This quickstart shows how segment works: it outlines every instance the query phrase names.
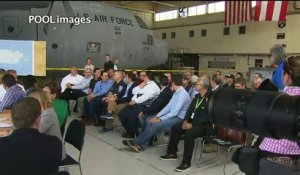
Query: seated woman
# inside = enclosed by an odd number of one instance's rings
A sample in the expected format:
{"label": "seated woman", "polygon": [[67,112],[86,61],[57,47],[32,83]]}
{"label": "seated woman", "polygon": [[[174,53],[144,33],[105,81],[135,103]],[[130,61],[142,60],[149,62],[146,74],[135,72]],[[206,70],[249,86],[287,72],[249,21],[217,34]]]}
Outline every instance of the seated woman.
{"label": "seated woman", "polygon": [[65,149],[60,130],[59,123],[57,116],[54,110],[55,109],[51,107],[51,102],[50,104],[45,93],[40,89],[36,89],[36,90],[32,92],[27,96],[32,97],[38,100],[41,106],[42,113],[41,114],[41,124],[39,129],[40,133],[42,133],[44,134],[58,137],[61,140],[62,144],[62,160],[66,158],[66,154]]}
{"label": "seated woman", "polygon": [[68,105],[67,101],[60,99],[59,100],[60,93],[60,89],[58,85],[56,83],[52,82],[47,84],[46,84],[43,89],[43,90],[46,94],[47,98],[49,102],[53,107],[58,118],[59,124],[61,131],[61,133],[63,133],[65,122],[68,116],[69,116],[69,112]]}
{"label": "seated woman", "polygon": [[[270,174],[275,175],[284,174],[295,175],[300,173],[299,169],[300,163],[299,159],[300,155],[300,148],[298,143],[285,139],[280,139],[280,140],[269,138],[264,138],[262,142],[259,147],[262,152],[263,157],[260,162],[259,174]],[[300,56],[293,56],[288,58],[284,63],[283,68],[283,83],[285,87],[283,91],[289,95],[294,96],[300,96]]]}

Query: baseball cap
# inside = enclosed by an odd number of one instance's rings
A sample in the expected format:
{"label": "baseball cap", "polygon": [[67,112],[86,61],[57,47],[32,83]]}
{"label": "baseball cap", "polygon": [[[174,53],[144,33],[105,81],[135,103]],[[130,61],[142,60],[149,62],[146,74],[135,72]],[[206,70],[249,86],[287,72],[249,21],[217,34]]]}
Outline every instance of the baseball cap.
{"label": "baseball cap", "polygon": [[230,78],[235,79],[235,76],[233,74],[229,74],[224,76],[227,78]]}

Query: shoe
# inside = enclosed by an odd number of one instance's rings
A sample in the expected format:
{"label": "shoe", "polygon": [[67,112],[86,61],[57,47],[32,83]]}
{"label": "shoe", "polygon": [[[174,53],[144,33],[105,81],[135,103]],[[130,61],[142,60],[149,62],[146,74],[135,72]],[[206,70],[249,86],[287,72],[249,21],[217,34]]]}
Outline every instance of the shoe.
{"label": "shoe", "polygon": [[102,134],[109,133],[113,131],[114,130],[110,128],[106,128],[104,126],[100,132],[100,134]]}
{"label": "shoe", "polygon": [[129,146],[130,146],[132,150],[139,153],[139,152],[143,150],[142,149],[139,145],[137,145],[132,142],[134,144],[132,144],[129,142],[127,142]]}
{"label": "shoe", "polygon": [[160,155],[160,160],[176,160],[177,159],[177,155],[165,154],[167,155],[161,156]]}
{"label": "shoe", "polygon": [[180,172],[187,170],[190,168],[190,165],[184,164],[182,164],[176,168],[175,171]]}
{"label": "shoe", "polygon": [[134,145],[133,140],[122,140],[122,143],[126,146]]}
{"label": "shoe", "polygon": [[113,120],[113,118],[112,114],[108,113],[106,115],[102,115],[101,114],[100,119],[105,120]]}

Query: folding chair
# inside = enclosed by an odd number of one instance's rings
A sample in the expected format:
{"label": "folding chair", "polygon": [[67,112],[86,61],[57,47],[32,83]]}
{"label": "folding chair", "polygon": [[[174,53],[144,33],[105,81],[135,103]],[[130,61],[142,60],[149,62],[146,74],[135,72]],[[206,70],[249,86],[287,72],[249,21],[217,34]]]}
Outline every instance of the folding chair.
{"label": "folding chair", "polygon": [[223,170],[224,175],[226,174],[225,170],[226,166],[230,151],[234,148],[236,148],[241,147],[245,145],[245,132],[240,131],[232,129],[226,128],[218,127],[216,136],[211,136],[203,139],[202,143],[202,147],[200,155],[200,159],[203,152],[203,149],[206,143],[210,143],[218,146],[218,149],[217,154],[218,154],[220,146],[224,148],[226,148],[227,153],[226,156],[226,162],[224,163]]}
{"label": "folding chair", "polygon": [[84,143],[85,133],[85,126],[83,122],[77,119],[73,119],[68,125],[64,136],[64,144],[67,143],[71,144],[73,146],[79,151],[79,155],[77,160],[73,159],[72,157],[67,154],[67,157],[63,160],[62,161],[60,167],[65,168],[69,167],[70,166],[79,166],[80,170],[80,174],[82,175],[81,163],[80,162],[82,151]]}

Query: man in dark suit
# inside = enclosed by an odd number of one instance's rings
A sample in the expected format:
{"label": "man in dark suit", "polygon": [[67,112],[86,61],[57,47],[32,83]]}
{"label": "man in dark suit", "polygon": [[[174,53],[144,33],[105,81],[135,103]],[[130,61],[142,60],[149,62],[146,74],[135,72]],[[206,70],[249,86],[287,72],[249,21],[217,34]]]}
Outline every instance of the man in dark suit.
{"label": "man in dark suit", "polygon": [[41,113],[41,108],[39,102],[35,99],[31,97],[26,97],[13,105],[12,110],[12,120],[15,127],[16,128],[10,136],[6,137],[0,138],[0,174],[7,175],[46,175],[57,172],[60,164],[62,152],[62,146],[61,142],[58,138],[54,136],[50,136],[39,133],[38,128],[40,127]]}
{"label": "man in dark suit", "polygon": [[161,89],[161,93],[159,95],[153,102],[150,106],[145,108],[139,113],[138,117],[141,123],[141,129],[142,127],[143,131],[146,126],[146,122],[147,118],[151,117],[155,115],[165,107],[168,103],[172,97],[173,93],[169,85],[168,77],[165,75],[161,75],[159,78],[160,85]]}

